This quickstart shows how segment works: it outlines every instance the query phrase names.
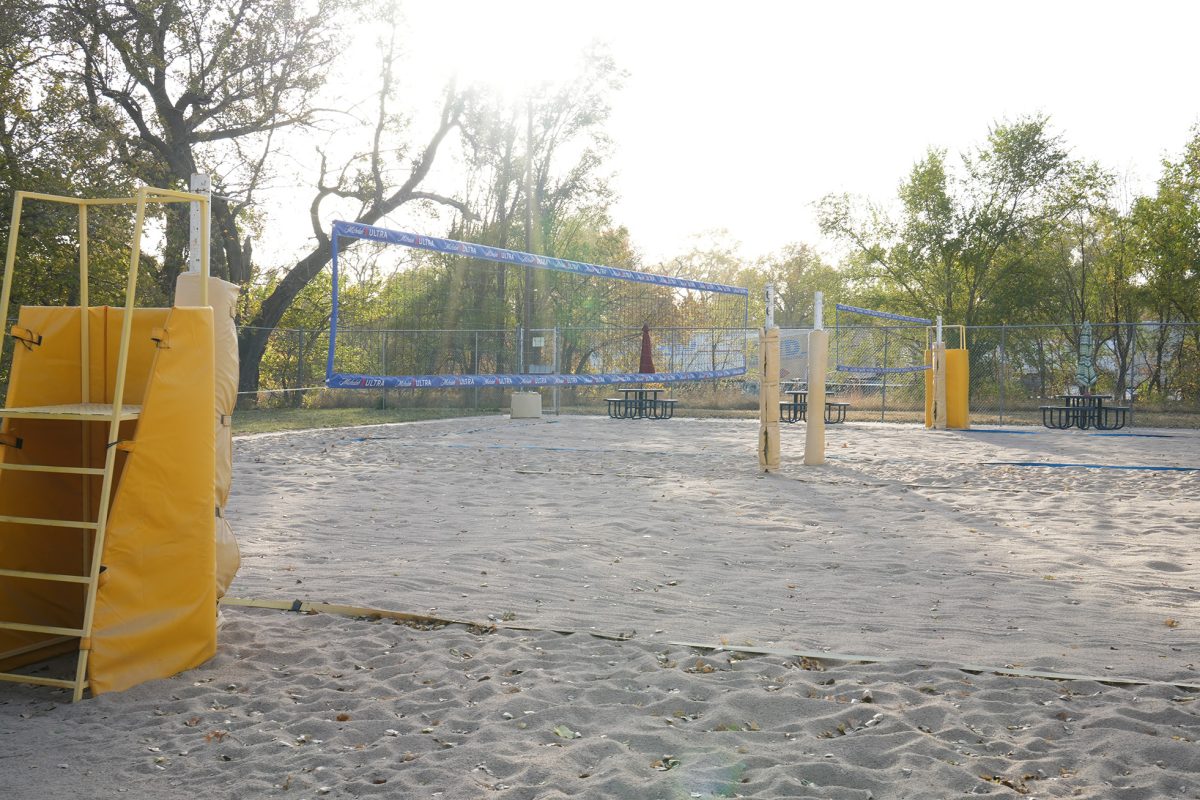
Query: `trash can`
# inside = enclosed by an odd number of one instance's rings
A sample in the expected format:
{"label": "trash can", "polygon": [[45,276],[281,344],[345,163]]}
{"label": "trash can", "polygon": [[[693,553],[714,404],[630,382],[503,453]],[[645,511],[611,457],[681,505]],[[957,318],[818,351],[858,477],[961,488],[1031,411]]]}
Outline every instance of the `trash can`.
{"label": "trash can", "polygon": [[513,392],[511,398],[511,419],[541,418],[542,414],[542,398],[539,392],[534,391],[530,392]]}

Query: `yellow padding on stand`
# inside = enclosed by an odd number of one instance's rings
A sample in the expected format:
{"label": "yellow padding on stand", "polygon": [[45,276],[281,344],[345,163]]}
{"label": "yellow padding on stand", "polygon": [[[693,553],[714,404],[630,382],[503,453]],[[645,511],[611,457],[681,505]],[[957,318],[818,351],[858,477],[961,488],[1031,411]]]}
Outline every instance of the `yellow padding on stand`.
{"label": "yellow padding on stand", "polygon": [[212,479],[214,467],[212,310],[207,308],[170,309],[166,322],[172,344],[168,349],[150,348],[154,356],[136,428],[136,449],[127,455],[111,510],[103,560],[106,580],[98,589],[90,667],[90,688],[94,694],[120,690],[193,667],[212,657],[216,648],[215,556],[212,529],[214,497]]}

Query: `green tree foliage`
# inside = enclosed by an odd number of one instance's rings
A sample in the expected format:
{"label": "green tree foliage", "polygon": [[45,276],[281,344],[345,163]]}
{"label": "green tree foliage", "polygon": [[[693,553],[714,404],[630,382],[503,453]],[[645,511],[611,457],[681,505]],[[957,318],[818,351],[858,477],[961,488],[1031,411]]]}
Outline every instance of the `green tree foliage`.
{"label": "green tree foliage", "polygon": [[[93,136],[77,122],[87,114],[86,99],[77,87],[47,71],[47,66],[59,53],[38,34],[49,24],[46,6],[26,0],[14,0],[0,17],[0,239],[8,240],[14,191],[22,190],[70,196],[127,193],[132,182],[118,162],[116,146],[110,139]],[[13,304],[63,304],[79,302],[78,212],[76,208],[29,200],[23,209],[17,267],[13,277]],[[91,279],[90,292],[93,303],[115,302],[122,296],[124,267],[128,257],[129,215],[122,211],[93,209],[89,218]]]}
{"label": "green tree foliage", "polygon": [[1138,198],[1132,213],[1142,274],[1146,284],[1152,311],[1157,321],[1200,321],[1200,128],[1197,128],[1179,160],[1165,160],[1155,196]]}
{"label": "green tree foliage", "polygon": [[[1130,216],[1134,250],[1148,317],[1157,322],[1200,322],[1200,128],[1196,128],[1178,160],[1166,159],[1154,196],[1137,198]],[[1151,369],[1147,384],[1153,394],[1163,397],[1200,394],[1200,327],[1179,330],[1163,327],[1152,328],[1149,362]]]}
{"label": "green tree foliage", "polygon": [[1095,166],[1071,159],[1064,141],[1050,132],[1046,117],[1033,117],[998,125],[990,131],[985,145],[963,156],[958,170],[950,169],[945,151],[932,150],[914,166],[899,192],[899,213],[894,215],[877,204],[857,209],[848,196],[827,196],[818,207],[822,232],[847,244],[851,250],[852,280],[861,296],[898,310],[970,325],[999,321],[1016,309],[1027,307],[1031,298],[1044,289],[1043,253],[1047,237],[1084,204],[1083,188],[1106,180]]}
{"label": "green tree foliage", "polygon": [[[49,20],[53,39],[67,44],[52,71],[84,89],[91,114],[86,118],[95,134],[118,144],[126,167],[148,184],[185,189],[193,172],[217,175],[212,205],[215,244],[212,254],[213,272],[243,285],[252,278],[249,247],[238,231],[238,215],[248,207],[266,172],[275,132],[313,121],[313,99],[340,47],[336,21],[346,4],[339,0],[323,0],[302,4],[287,0],[59,0]],[[167,215],[167,241],[158,279],[167,297],[186,259],[188,206],[170,206]]]}

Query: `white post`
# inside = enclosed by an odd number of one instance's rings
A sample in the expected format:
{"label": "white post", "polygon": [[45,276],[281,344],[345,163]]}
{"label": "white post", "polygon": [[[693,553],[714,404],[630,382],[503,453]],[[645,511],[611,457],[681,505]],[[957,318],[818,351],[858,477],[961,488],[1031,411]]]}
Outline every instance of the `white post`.
{"label": "white post", "polygon": [[[198,273],[201,268],[201,229],[208,229],[208,224],[202,224],[200,202],[191,202],[189,262],[189,272]],[[211,198],[211,180],[209,176],[204,174],[192,174],[189,185],[189,190],[194,193],[205,194]]]}
{"label": "white post", "polygon": [[947,426],[946,410],[947,404],[946,363],[946,347],[943,339],[942,316],[938,315],[936,319],[936,342],[933,349],[934,389],[934,428],[940,430],[945,430]]}
{"label": "white post", "polygon": [[827,350],[827,334],[823,326],[823,292],[816,292],[814,296],[814,329],[810,334],[808,353],[808,374],[805,449],[804,462],[806,466],[825,464],[825,393]]}
{"label": "white post", "polygon": [[773,284],[767,284],[765,288],[766,297],[765,298],[766,303],[765,326],[768,329],[775,327],[774,319],[775,297],[775,290]]}

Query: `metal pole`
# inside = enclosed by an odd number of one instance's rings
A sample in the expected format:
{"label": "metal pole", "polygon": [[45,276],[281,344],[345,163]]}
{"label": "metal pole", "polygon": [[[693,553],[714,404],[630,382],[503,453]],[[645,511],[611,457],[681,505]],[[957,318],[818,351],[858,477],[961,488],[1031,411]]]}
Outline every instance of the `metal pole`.
{"label": "metal pole", "polygon": [[1132,337],[1130,366],[1131,374],[1128,383],[1131,389],[1129,408],[1129,424],[1131,428],[1135,426],[1135,408],[1138,395],[1137,392],[1136,379],[1137,371],[1136,367],[1137,345],[1137,340],[1139,329],[1139,325],[1132,325]]}
{"label": "metal pole", "polygon": [[517,368],[518,374],[525,374],[525,369],[524,363],[525,357],[525,329],[523,325],[517,328],[518,352]]}
{"label": "metal pole", "polygon": [[[554,340],[552,352],[552,370],[554,375],[560,375],[559,334],[559,327],[556,325],[553,330]],[[559,387],[557,384],[553,387],[552,396],[553,408],[555,416],[560,416],[560,398]]]}
{"label": "metal pole", "polygon": [[[297,379],[296,388],[298,389],[304,386],[305,381],[304,362],[303,356],[304,350],[304,333],[303,329],[297,329]],[[302,398],[302,393],[296,391],[296,405],[300,405],[300,401]]]}
{"label": "metal pole", "polygon": [[[202,207],[200,202],[190,202],[190,221],[189,272],[198,273],[201,269],[202,239],[202,230],[208,227],[208,219],[204,219],[210,215],[210,204],[206,204]],[[189,186],[190,192],[208,195],[211,199],[211,180],[209,175],[193,173],[190,179]]]}
{"label": "metal pole", "polygon": [[880,421],[885,422],[886,400],[887,378],[889,334],[890,332],[888,328],[884,327],[883,363],[884,369],[882,376],[881,401],[881,412]]}
{"label": "metal pole", "polygon": [[[473,372],[476,376],[479,372],[479,332],[477,329],[474,333]],[[476,386],[473,390],[473,394],[474,410],[477,412],[479,408],[479,388]]]}
{"label": "metal pole", "polygon": [[[382,363],[382,374],[387,376],[388,372],[387,346],[388,333],[385,329],[382,333],[381,355]],[[382,401],[381,403],[383,411],[387,409],[387,388],[386,383],[382,389]]]}
{"label": "metal pole", "polygon": [[1001,325],[999,376],[1000,374],[999,389],[999,425],[1004,423],[1003,417],[1005,405],[1005,387],[1007,375],[1006,334],[1006,325]]}

